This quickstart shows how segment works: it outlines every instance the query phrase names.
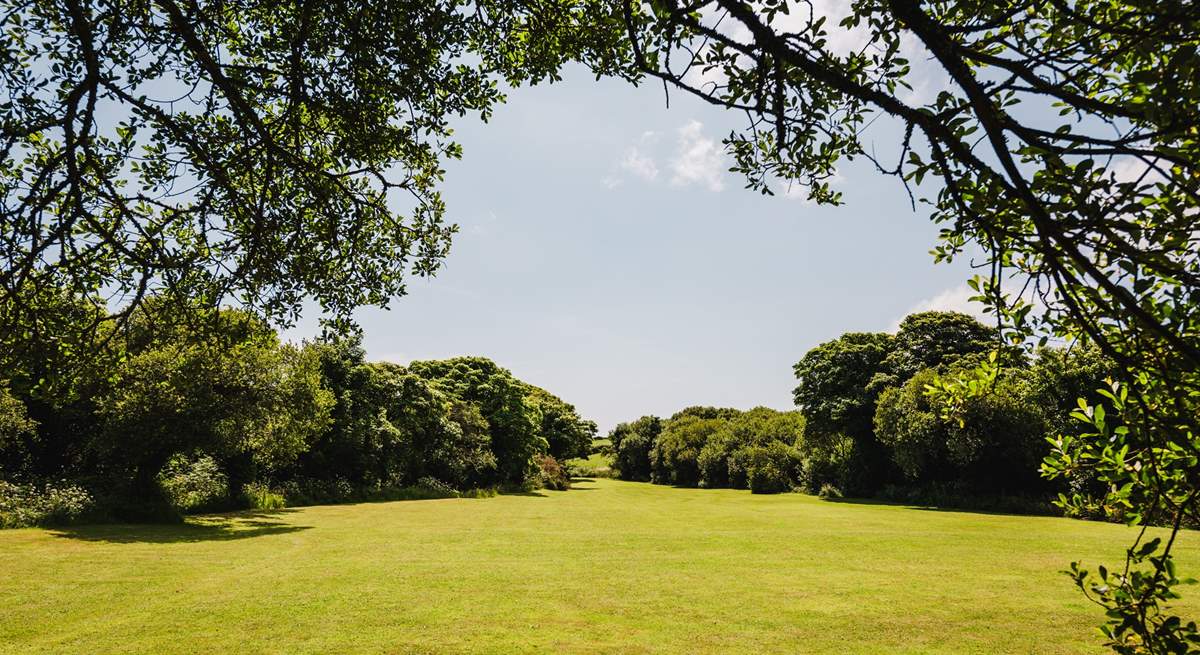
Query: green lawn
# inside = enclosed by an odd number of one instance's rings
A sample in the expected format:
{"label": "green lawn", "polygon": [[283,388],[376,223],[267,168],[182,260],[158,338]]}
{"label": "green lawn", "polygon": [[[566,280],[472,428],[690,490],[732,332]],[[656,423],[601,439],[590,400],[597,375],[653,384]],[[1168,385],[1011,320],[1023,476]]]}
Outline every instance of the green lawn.
{"label": "green lawn", "polygon": [[588,470],[597,471],[610,469],[612,461],[610,457],[599,453],[592,453],[586,458],[578,458],[567,460],[568,464],[581,467]]}
{"label": "green lawn", "polygon": [[[1072,557],[1116,559],[1131,535],[1121,526],[1058,519],[934,511],[895,506],[823,501],[802,495],[757,496],[732,490],[687,490],[599,479],[571,491],[500,497],[315,507],[199,520],[186,526],[103,526],[57,530],[24,529],[0,532],[0,652],[125,653],[919,653],[1099,653],[1094,629],[1100,612],[1085,603],[1059,571]],[[1200,573],[1200,538],[1189,532],[1181,537],[1179,553],[1184,574]],[[1185,615],[1200,615],[1200,588],[1191,588]]]}

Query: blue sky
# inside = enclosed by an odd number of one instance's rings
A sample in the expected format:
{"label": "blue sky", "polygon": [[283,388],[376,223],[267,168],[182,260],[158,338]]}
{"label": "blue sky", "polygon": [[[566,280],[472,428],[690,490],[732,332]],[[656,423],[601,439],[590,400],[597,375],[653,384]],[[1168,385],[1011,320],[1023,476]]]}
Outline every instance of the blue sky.
{"label": "blue sky", "polygon": [[[467,118],[456,129],[465,159],[449,163],[443,191],[450,219],[462,226],[443,269],[434,279],[411,281],[409,295],[394,302],[390,311],[359,311],[369,359],[396,361],[482,354],[573,403],[604,430],[644,414],[667,415],[688,404],[791,409],[792,366],[808,349],[843,332],[889,330],[909,311],[932,308],[965,309],[967,262],[935,266],[929,253],[938,231],[920,205],[914,213],[898,180],[879,176],[866,161],[844,165],[837,185],[847,204],[824,208],[787,195],[764,197],[743,188],[743,181],[731,173],[719,140],[742,119],[673,92],[668,110],[661,86],[593,80],[585,70],[569,70],[563,83],[513,91],[488,124]],[[314,336],[315,316],[286,333],[292,339]],[[879,153],[891,152],[890,130],[878,127]]]}

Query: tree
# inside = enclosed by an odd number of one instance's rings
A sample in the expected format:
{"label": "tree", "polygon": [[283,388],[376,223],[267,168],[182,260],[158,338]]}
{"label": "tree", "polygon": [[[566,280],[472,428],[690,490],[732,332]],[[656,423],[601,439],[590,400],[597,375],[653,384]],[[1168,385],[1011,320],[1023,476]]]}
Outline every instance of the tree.
{"label": "tree", "polygon": [[652,472],[650,456],[654,446],[663,428],[663,422],[656,416],[644,416],[631,423],[620,423],[609,434],[613,452],[613,467],[621,479],[639,481],[650,481]]}
{"label": "tree", "polygon": [[30,419],[22,401],[11,394],[6,386],[0,384],[0,472],[19,474],[30,468],[28,440],[36,435],[37,422]]}
{"label": "tree", "polygon": [[695,414],[684,414],[666,422],[661,433],[655,441],[650,453],[651,473],[651,481],[660,484],[694,487],[700,483],[699,457],[708,440],[725,426],[727,419],[715,417],[703,418]]}
{"label": "tree", "polygon": [[128,485],[126,497],[152,504],[161,498],[156,477],[174,455],[201,452],[224,458],[248,457],[252,466],[266,476],[289,465],[328,424],[334,397],[321,384],[317,357],[289,345],[280,345],[274,332],[242,311],[225,310],[212,322],[224,326],[223,339],[201,338],[143,326],[140,315],[134,323],[138,333],[131,341],[136,344],[95,401],[101,430],[90,445],[102,468],[118,487]]}
{"label": "tree", "polygon": [[837,339],[819,345],[808,352],[793,368],[799,385],[794,389],[794,399],[806,421],[806,438],[809,449],[817,450],[841,445],[840,436],[850,439],[853,445],[847,482],[852,486],[844,491],[854,493],[870,493],[887,479],[888,455],[873,434],[873,417],[880,388],[872,383],[878,374],[885,372],[884,363],[893,348],[895,337],[885,333],[847,333]]}
{"label": "tree", "polygon": [[492,449],[488,423],[476,405],[437,391],[430,382],[395,364],[374,364],[388,374],[390,391],[384,409],[387,424],[397,436],[395,442],[381,452],[378,459],[387,464],[378,479],[385,484],[400,485],[417,484],[422,478],[432,477],[458,488],[473,488],[495,483],[497,458]]}
{"label": "tree", "polygon": [[[1036,392],[1028,369],[1007,368],[991,381],[987,393],[975,395],[952,417],[943,416],[935,396],[929,395],[928,388],[939,383],[937,370],[927,369],[919,372],[901,387],[888,388],[880,397],[875,417],[876,434],[891,450],[893,459],[909,480],[919,485],[954,483],[967,494],[1045,495],[1049,485],[1037,475],[1038,464],[1045,454],[1045,440],[1051,434],[1047,418],[1057,407],[1044,405]],[[969,375],[974,367],[964,366],[949,370],[946,376]]]}
{"label": "tree", "polygon": [[[725,141],[750,187],[769,194],[781,184],[798,183],[818,202],[840,202],[830,182],[842,161],[864,156],[931,207],[933,221],[943,226],[934,257],[941,262],[976,249],[975,263],[989,272],[971,281],[979,298],[998,314],[1010,344],[1051,337],[1092,343],[1115,363],[1119,385],[1105,402],[1120,418],[1119,431],[1089,404],[1083,414],[1094,429],[1058,443],[1047,475],[1097,474],[1111,483],[1111,502],[1136,504],[1131,521],[1155,520],[1177,527],[1200,514],[1200,458],[1172,454],[1200,452],[1200,263],[1200,141],[1195,130],[1200,121],[1200,6],[1186,0],[1133,1],[1129,0],[862,0],[833,15],[782,2],[745,0],[623,2],[626,29],[637,64],[645,74],[718,106],[744,111],[750,123]],[[1168,539],[1147,550],[1131,549],[1124,569],[1140,564],[1145,576],[1127,576],[1097,601],[1107,610],[1109,645],[1121,652],[1183,652],[1197,627],[1158,612],[1174,579]],[[880,154],[877,137],[866,147],[866,129],[877,123],[895,126],[894,159]],[[926,97],[912,90],[929,79],[939,91]]]}
{"label": "tree", "polygon": [[999,344],[999,336],[995,329],[986,327],[970,316],[956,312],[929,311],[912,314],[902,320],[891,349],[884,362],[884,367],[889,378],[884,385],[902,384],[922,369],[941,367],[952,363],[966,355],[985,354],[995,349]]}
{"label": "tree", "polygon": [[474,404],[488,424],[491,441],[491,450],[495,454],[500,483],[513,485],[526,485],[536,473],[533,457],[548,452],[548,443],[540,434],[541,416],[536,406],[526,398],[526,385],[489,359],[479,357],[460,357],[445,360],[413,361],[408,368],[414,374],[430,382],[432,387],[450,396]]}
{"label": "tree", "polygon": [[574,406],[543,389],[526,383],[526,395],[541,414],[540,434],[547,440],[549,454],[559,461],[588,456],[597,429],[595,422],[581,418]]}
{"label": "tree", "polygon": [[757,407],[728,418],[724,426],[709,438],[700,453],[697,462],[700,469],[700,485],[708,487],[748,488],[748,475],[754,461],[750,450],[781,442],[789,448],[802,444],[804,431],[804,419],[800,412],[781,412],[765,407]]}
{"label": "tree", "polygon": [[[174,0],[35,2],[0,1],[0,156],[0,351],[45,322],[45,294],[59,289],[90,300],[96,308],[123,306],[103,320],[118,323],[152,294],[212,309],[230,301],[281,322],[294,319],[306,297],[341,319],[359,304],[384,305],[404,292],[406,276],[435,273],[454,233],[438,190],[445,160],[461,156],[449,123],[455,117],[474,114],[485,120],[503,96],[496,84],[501,78],[513,86],[556,78],[564,60],[584,61],[603,74],[625,75],[629,65],[616,7],[602,0],[537,3],[503,0],[403,0],[379,3]],[[84,336],[97,326],[77,325]]]}

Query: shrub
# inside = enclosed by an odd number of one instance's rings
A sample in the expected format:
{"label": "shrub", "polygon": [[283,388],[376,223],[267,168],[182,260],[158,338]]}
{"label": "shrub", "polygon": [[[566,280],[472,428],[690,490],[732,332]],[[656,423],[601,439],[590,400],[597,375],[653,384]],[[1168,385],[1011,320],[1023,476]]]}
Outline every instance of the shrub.
{"label": "shrub", "polygon": [[67,483],[34,485],[0,481],[0,528],[10,528],[73,523],[83,518],[95,510],[95,503],[91,495],[81,487]]}
{"label": "shrub", "polygon": [[791,491],[797,484],[802,466],[800,453],[794,448],[780,442],[773,442],[765,446],[754,446],[746,449],[746,464],[747,482],[752,493],[778,493]]}
{"label": "shrub", "polygon": [[331,479],[319,479],[304,477],[298,477],[284,482],[281,486],[281,491],[288,506],[294,506],[349,502],[355,500],[359,494],[351,483],[344,478],[338,477]]}
{"label": "shrub", "polygon": [[843,497],[843,494],[839,488],[829,483],[821,484],[818,494],[819,497],[827,499],[831,498],[835,499]]}
{"label": "shrub", "polygon": [[660,484],[668,484],[691,487],[697,486],[700,481],[699,455],[711,436],[726,426],[727,418],[698,418],[692,415],[684,415],[668,422],[656,441],[651,452],[651,481]]}
{"label": "shrub", "polygon": [[258,482],[252,482],[244,485],[242,491],[243,498],[250,508],[261,510],[272,510],[281,509],[286,506],[286,499],[281,493],[274,491],[264,483]]}
{"label": "shrub", "polygon": [[570,478],[567,472],[556,459],[549,455],[539,455],[534,457],[539,469],[539,482],[542,487],[554,490],[563,491],[570,489]]}
{"label": "shrub", "polygon": [[[733,460],[736,452],[742,444],[738,440],[734,433],[726,426],[711,436],[700,451],[697,460],[701,487],[714,488],[731,486],[736,487],[744,486],[744,475],[739,476],[734,472],[740,470]],[[742,484],[733,484],[732,477],[739,477]]]}
{"label": "shrub", "polygon": [[650,454],[658,437],[662,430],[662,421],[655,416],[645,416],[631,423],[620,423],[610,433],[609,438],[612,445],[613,463],[612,467],[620,479],[639,481],[649,481],[651,477],[651,469]]}
{"label": "shrub", "polygon": [[801,470],[800,485],[806,492],[816,494],[826,485],[841,489],[846,489],[855,476],[855,468],[853,464],[855,444],[851,439],[843,438],[830,441],[820,447],[809,448],[805,454]]}
{"label": "shrub", "polygon": [[432,477],[427,476],[419,479],[416,487],[436,494],[440,497],[448,498],[460,496],[460,492],[450,485]]}
{"label": "shrub", "polygon": [[173,508],[181,512],[193,512],[216,508],[222,504],[228,502],[228,478],[220,469],[216,461],[207,454],[192,460],[182,455],[177,455],[171,459],[159,474],[159,483],[166,498]]}

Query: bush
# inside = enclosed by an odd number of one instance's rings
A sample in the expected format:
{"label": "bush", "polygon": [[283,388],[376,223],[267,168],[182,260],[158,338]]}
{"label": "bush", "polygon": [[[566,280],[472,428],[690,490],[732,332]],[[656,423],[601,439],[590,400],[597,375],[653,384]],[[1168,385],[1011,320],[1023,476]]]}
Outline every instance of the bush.
{"label": "bush", "polygon": [[800,453],[794,448],[780,442],[773,442],[765,446],[756,446],[746,449],[746,464],[747,482],[752,493],[781,493],[793,490],[798,482],[802,466]]}
{"label": "bush", "polygon": [[344,478],[336,477],[332,479],[319,479],[304,477],[298,477],[284,482],[281,486],[281,491],[285,499],[287,506],[296,506],[350,502],[356,499],[359,494],[351,483]]}
{"label": "bush", "polygon": [[827,499],[834,498],[832,499],[842,498],[843,494],[839,488],[829,483],[822,484],[818,492],[818,497]]}
{"label": "bush", "polygon": [[261,510],[271,510],[282,509],[287,505],[284,495],[271,489],[266,484],[258,482],[251,482],[243,486],[242,493],[244,499],[250,508]]}
{"label": "bush", "polygon": [[850,438],[840,438],[818,448],[810,448],[805,454],[801,469],[800,486],[809,493],[818,494],[821,489],[827,485],[844,490],[855,476],[853,463],[855,444]]}
{"label": "bush", "polygon": [[539,470],[538,479],[541,487],[561,491],[569,490],[571,484],[569,475],[556,459],[549,455],[539,455],[534,458]]}
{"label": "bush", "polygon": [[432,477],[427,476],[420,479],[415,487],[437,494],[440,497],[448,498],[460,496],[460,492],[452,486]]}
{"label": "bush", "polygon": [[67,483],[35,485],[0,481],[0,528],[9,528],[66,524],[78,521],[95,510],[95,502],[91,495],[81,487]]}
{"label": "bush", "polygon": [[228,502],[229,489],[227,476],[221,471],[216,461],[212,457],[205,455],[193,460],[179,454],[170,460],[159,475],[159,483],[168,502],[178,511],[184,513],[215,509]]}
{"label": "bush", "polygon": [[650,455],[651,467],[651,481],[655,483],[689,487],[699,486],[700,478],[699,455],[711,436],[726,426],[727,418],[698,418],[692,415],[684,415],[667,423],[655,443]]}
{"label": "bush", "polygon": [[745,474],[738,475],[741,470],[734,460],[737,459],[736,453],[742,445],[732,431],[726,426],[711,436],[700,451],[697,460],[701,487],[710,488],[729,487],[740,488],[745,486]]}
{"label": "bush", "polygon": [[651,469],[650,454],[658,437],[662,430],[662,421],[655,416],[645,416],[631,423],[620,423],[609,434],[613,458],[612,467],[620,479],[638,481],[649,481],[651,477]]}

